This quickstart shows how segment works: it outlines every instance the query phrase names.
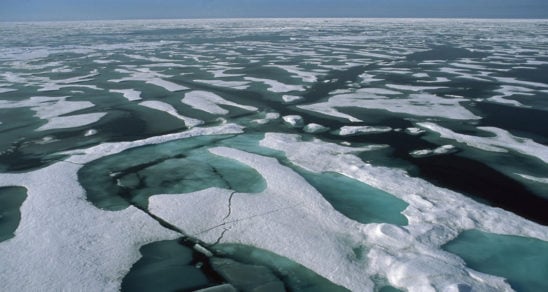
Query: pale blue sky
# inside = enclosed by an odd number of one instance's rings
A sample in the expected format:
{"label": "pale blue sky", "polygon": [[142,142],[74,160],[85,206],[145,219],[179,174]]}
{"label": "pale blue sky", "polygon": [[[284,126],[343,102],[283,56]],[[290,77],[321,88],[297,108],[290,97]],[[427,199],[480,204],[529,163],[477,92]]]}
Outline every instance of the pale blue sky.
{"label": "pale blue sky", "polygon": [[548,18],[548,0],[92,0],[0,0],[0,21],[27,20],[69,20],[92,19],[124,19],[147,18],[215,18],[238,17],[447,17],[480,18]]}

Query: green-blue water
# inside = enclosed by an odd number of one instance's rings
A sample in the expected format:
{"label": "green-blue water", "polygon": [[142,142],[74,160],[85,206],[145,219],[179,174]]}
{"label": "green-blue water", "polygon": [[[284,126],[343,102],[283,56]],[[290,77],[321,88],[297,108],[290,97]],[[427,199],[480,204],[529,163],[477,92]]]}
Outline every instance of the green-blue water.
{"label": "green-blue water", "polygon": [[20,207],[23,203],[27,196],[26,188],[20,187],[0,187],[0,242],[9,239],[13,237],[16,230],[19,224],[21,218]]}
{"label": "green-blue water", "polygon": [[533,292],[548,291],[548,242],[542,241],[537,239],[514,236],[492,234],[483,232],[476,230],[468,230],[463,232],[455,239],[444,246],[444,249],[459,256],[464,259],[467,265],[471,268],[484,273],[495,275],[506,278],[511,286],[516,290],[522,292]]}

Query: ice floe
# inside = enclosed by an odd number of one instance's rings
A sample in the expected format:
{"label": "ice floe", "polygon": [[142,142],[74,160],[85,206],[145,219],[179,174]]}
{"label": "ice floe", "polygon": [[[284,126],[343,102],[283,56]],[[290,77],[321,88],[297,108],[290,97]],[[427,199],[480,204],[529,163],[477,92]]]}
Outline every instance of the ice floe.
{"label": "ice floe", "polygon": [[448,87],[444,87],[426,86],[418,86],[406,85],[390,84],[386,84],[386,87],[399,90],[414,91],[418,92],[423,91],[433,90],[446,88]]}
{"label": "ice floe", "polygon": [[67,116],[61,116],[48,118],[48,122],[44,125],[38,128],[37,131],[42,131],[56,129],[60,129],[78,127],[85,126],[96,122],[106,115],[106,113],[90,113],[88,114],[83,114]]}
{"label": "ice floe", "polygon": [[119,142],[105,143],[89,148],[82,150],[67,151],[63,154],[72,155],[66,161],[79,164],[83,164],[97,159],[104,156],[115,154],[127,149],[147,145],[158,144],[175,140],[204,135],[238,134],[243,132],[243,127],[232,123],[226,123],[222,125],[214,127],[195,127],[183,132],[152,137],[146,139],[128,142]]}
{"label": "ice floe", "polygon": [[280,114],[276,112],[269,112],[265,114],[264,113],[264,118],[258,119],[253,120],[254,123],[259,124],[266,124],[273,120],[275,120],[279,118],[280,116]]}
{"label": "ice floe", "polygon": [[[389,191],[411,203],[404,213],[409,219],[409,227],[400,227],[388,224],[370,224],[364,225],[346,218],[332,208],[315,189],[290,169],[281,165],[273,159],[229,148],[216,148],[209,150],[214,154],[233,159],[253,167],[264,177],[268,185],[267,189],[259,194],[243,194],[224,189],[212,188],[182,196],[158,195],[150,198],[149,211],[208,243],[241,243],[269,250],[302,264],[335,283],[354,291],[371,291],[374,287],[371,277],[380,276],[388,279],[391,285],[413,291],[442,290],[459,285],[465,285],[478,290],[492,289],[510,291],[510,287],[500,278],[487,275],[468,269],[458,257],[442,251],[439,247],[457,235],[460,230],[476,227],[506,233],[526,234],[546,239],[546,228],[527,221],[505,211],[484,206],[453,192],[433,186],[421,180],[407,177],[403,171],[369,166],[350,153],[366,149],[350,148],[316,141],[306,142],[299,141],[296,136],[283,134],[267,134],[261,145],[284,151],[291,162],[315,172],[336,171]],[[362,250],[365,254],[361,255],[356,250]]]}
{"label": "ice floe", "polygon": [[185,116],[178,113],[176,109],[171,105],[165,102],[149,100],[150,101],[146,101],[139,103],[139,105],[158,110],[169,114],[183,121],[184,121],[185,125],[190,128],[198,125],[203,124],[203,121]]}
{"label": "ice floe", "polygon": [[207,84],[212,86],[221,87],[234,88],[232,89],[244,90],[248,88],[249,86],[249,82],[243,81],[227,81],[221,80],[215,79],[217,80],[194,80],[195,82]]}
{"label": "ice floe", "polygon": [[0,108],[15,108],[28,107],[35,112],[35,114],[38,118],[48,120],[46,124],[37,129],[40,131],[45,130],[78,127],[87,125],[96,122],[107,114],[105,113],[91,113],[66,116],[66,114],[93,107],[93,103],[86,101],[68,101],[66,96],[62,97],[35,96],[26,100],[16,101],[10,101],[0,100]]}
{"label": "ice floe", "polygon": [[509,150],[518,152],[525,155],[542,160],[544,163],[548,163],[548,147],[544,145],[537,143],[530,139],[515,136],[503,129],[492,127],[478,127],[479,130],[493,134],[491,137],[481,137],[457,133],[451,130],[433,123],[424,122],[426,123],[417,123],[417,125],[428,130],[439,134],[441,137],[459,142],[478,149],[494,152],[508,152]]}
{"label": "ice floe", "polygon": [[214,93],[205,91],[193,91],[186,93],[182,101],[183,103],[188,105],[196,109],[213,114],[220,115],[225,115],[229,113],[229,111],[219,106],[220,105],[226,105],[241,108],[248,111],[255,111],[258,109],[252,106],[248,106],[232,102],[225,99]]}
{"label": "ice floe", "polygon": [[270,91],[276,93],[284,93],[294,91],[303,91],[305,86],[301,85],[291,85],[279,82],[279,81],[269,79],[265,79],[250,77],[244,77],[245,80],[262,83],[268,86],[268,91]]}
{"label": "ice floe", "polygon": [[411,151],[409,154],[412,156],[417,158],[430,156],[435,155],[439,155],[451,153],[456,151],[456,147],[452,145],[448,144],[449,145],[443,145],[433,149],[424,149]]}
{"label": "ice floe", "polygon": [[409,127],[405,129],[405,132],[410,135],[419,135],[425,132],[426,131],[422,129],[417,127]]}
{"label": "ice floe", "polygon": [[298,106],[299,108],[324,114],[330,116],[338,117],[347,119],[351,121],[360,121],[359,119],[340,112],[337,108],[346,107],[354,107],[368,109],[375,109],[384,110],[396,113],[427,117],[436,117],[459,120],[468,120],[479,119],[480,117],[474,114],[459,103],[467,101],[465,98],[443,98],[436,95],[424,93],[411,94],[407,97],[397,98],[389,98],[385,96],[374,94],[359,92],[354,93],[331,96],[327,101],[313,104],[302,105]]}
{"label": "ice floe", "polygon": [[115,70],[120,73],[128,74],[131,76],[122,78],[110,80],[110,82],[118,83],[128,81],[142,81],[146,83],[158,86],[172,92],[185,90],[189,89],[189,88],[164,79],[162,78],[169,78],[173,76],[158,73],[147,68],[141,68],[133,70],[130,68],[126,69],[121,69]]}
{"label": "ice floe", "polygon": [[142,99],[141,94],[141,92],[133,89],[111,89],[110,92],[119,93],[123,94],[124,97],[129,101],[133,101],[140,100]]}
{"label": "ice floe", "polygon": [[290,103],[301,100],[304,98],[302,96],[288,95],[284,95],[283,94],[282,99],[285,103]]}
{"label": "ice floe", "polygon": [[16,91],[16,89],[8,88],[6,88],[0,87],[0,94],[5,93]]}
{"label": "ice floe", "polygon": [[[300,141],[297,136],[293,135],[271,133],[266,135],[261,145],[285,152],[291,162],[315,172],[333,171],[338,172],[361,181],[399,197],[411,205],[403,212],[409,220],[410,226],[403,228],[417,240],[433,247],[438,246],[449,240],[461,230],[475,228],[489,232],[532,237],[544,240],[548,239],[547,228],[526,220],[504,210],[488,207],[449,190],[436,187],[422,180],[408,177],[404,171],[380,167],[374,167],[364,163],[357,157],[351,154],[358,149],[314,141],[308,142]],[[395,265],[398,260],[391,260]],[[415,271],[408,270],[411,275]]]}
{"label": "ice floe", "polygon": [[317,81],[317,73],[301,70],[298,66],[294,65],[270,65],[267,67],[274,67],[279,68],[286,71],[292,75],[293,76],[300,79],[304,82],[312,83]]}
{"label": "ice floe", "polygon": [[329,128],[319,124],[313,123],[308,123],[303,129],[305,132],[310,133],[320,133],[324,132],[329,131]]}
{"label": "ice floe", "polygon": [[528,180],[540,183],[547,184],[548,184],[548,177],[538,177],[524,174],[518,173],[519,176]]}
{"label": "ice floe", "polygon": [[288,116],[284,116],[281,118],[285,121],[284,122],[293,127],[301,127],[304,125],[304,121],[302,117],[299,115],[286,115]]}
{"label": "ice floe", "polygon": [[382,126],[344,126],[335,132],[339,135],[342,136],[363,135],[372,134],[384,133],[392,131],[392,127]]}
{"label": "ice floe", "polygon": [[140,257],[138,250],[139,246],[155,241],[175,238],[179,235],[163,227],[157,222],[137,208],[131,207],[119,212],[110,212],[97,209],[86,200],[85,192],[79,184],[76,174],[81,165],[60,162],[45,168],[28,173],[14,174],[1,174],[0,179],[0,186],[24,186],[28,191],[28,196],[21,208],[21,221],[13,239],[0,243],[0,278],[3,288],[8,291],[69,290],[94,290],[115,291],[120,289],[121,281],[123,277]]}

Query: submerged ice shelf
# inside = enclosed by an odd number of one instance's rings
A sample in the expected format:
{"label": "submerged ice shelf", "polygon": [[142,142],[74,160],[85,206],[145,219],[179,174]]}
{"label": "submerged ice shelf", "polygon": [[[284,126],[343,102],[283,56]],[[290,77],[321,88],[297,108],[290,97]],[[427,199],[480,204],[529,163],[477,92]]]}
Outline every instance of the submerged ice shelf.
{"label": "submerged ice shelf", "polygon": [[[132,290],[136,287],[153,290],[247,287],[275,287],[298,291],[468,291],[545,290],[543,261],[548,237],[546,210],[548,189],[547,118],[548,103],[545,21],[463,20],[421,20],[297,19],[227,20],[164,20],[73,23],[5,24],[0,50],[0,178],[0,282],[6,290]],[[529,260],[525,255],[534,253],[541,261]],[[238,278],[240,272],[256,282]]]}

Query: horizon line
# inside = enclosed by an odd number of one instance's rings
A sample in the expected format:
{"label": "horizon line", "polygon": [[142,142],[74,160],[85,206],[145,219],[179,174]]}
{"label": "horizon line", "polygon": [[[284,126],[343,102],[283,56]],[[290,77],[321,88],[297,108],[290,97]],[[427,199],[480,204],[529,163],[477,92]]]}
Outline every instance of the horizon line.
{"label": "horizon line", "polygon": [[28,20],[4,20],[0,19],[0,23],[33,23],[56,22],[85,22],[108,21],[143,21],[166,20],[231,20],[276,19],[282,20],[305,19],[376,19],[381,20],[394,19],[405,20],[403,19],[414,20],[420,19],[427,20],[513,20],[536,21],[548,21],[548,17],[544,18],[512,17],[467,17],[463,16],[453,17],[400,17],[396,16],[384,17],[374,16],[370,17],[364,16],[365,17],[347,16],[349,17],[341,16],[330,16],[315,17],[311,16],[295,17],[276,17],[267,16],[263,17],[193,17],[171,18],[119,18],[121,19],[111,18],[83,19],[50,19]]}

